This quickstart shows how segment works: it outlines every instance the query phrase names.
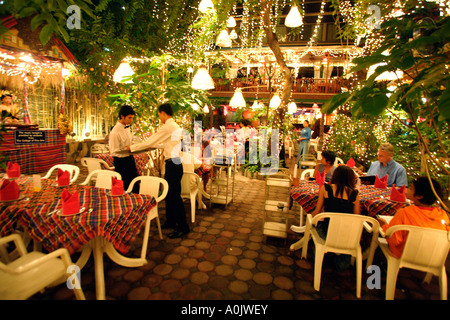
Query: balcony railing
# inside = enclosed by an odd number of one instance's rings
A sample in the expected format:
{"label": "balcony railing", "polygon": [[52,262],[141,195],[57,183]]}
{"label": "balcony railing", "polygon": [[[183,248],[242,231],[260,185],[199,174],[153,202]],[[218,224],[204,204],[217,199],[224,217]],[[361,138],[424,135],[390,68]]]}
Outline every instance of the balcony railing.
{"label": "balcony railing", "polygon": [[[303,78],[299,79],[294,79],[292,89],[292,93],[309,93],[334,94],[341,93],[343,87],[348,89],[352,86],[352,81],[340,78],[327,79],[311,78]],[[255,78],[245,78],[226,79],[218,78],[214,79],[215,87],[214,92],[234,92],[236,88],[241,88],[243,92],[261,92],[259,93],[269,92],[269,82],[267,79]],[[274,92],[275,90],[272,85],[271,91]]]}

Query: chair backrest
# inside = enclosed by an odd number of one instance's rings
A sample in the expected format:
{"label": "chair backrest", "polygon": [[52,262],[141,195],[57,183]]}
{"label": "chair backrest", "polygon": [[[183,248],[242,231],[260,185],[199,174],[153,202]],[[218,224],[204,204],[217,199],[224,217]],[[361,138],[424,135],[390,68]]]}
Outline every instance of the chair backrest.
{"label": "chair backrest", "polygon": [[60,169],[66,171],[68,171],[70,175],[70,183],[72,183],[76,181],[79,175],[80,171],[79,167],[75,166],[76,165],[64,164],[60,164],[52,166],[44,177],[41,178],[46,179],[50,178],[50,177],[55,170]]}
{"label": "chair backrest", "polygon": [[89,184],[93,177],[96,177],[95,186],[95,187],[100,188],[111,189],[112,185],[112,177],[114,177],[117,179],[121,180],[122,178],[120,174],[120,173],[110,170],[95,170],[90,173],[89,174],[86,179],[81,185],[85,185]]}
{"label": "chair backrest", "polygon": [[181,180],[181,196],[190,196],[191,192],[193,192],[196,190],[198,190],[198,186],[200,181],[200,177],[195,173],[191,171],[183,171],[183,176]]}
{"label": "chair backrest", "polygon": [[379,222],[374,218],[362,215],[358,215],[347,213],[339,213],[327,212],[316,215],[312,221],[313,226],[320,220],[324,218],[330,218],[325,245],[325,246],[336,249],[345,250],[352,250],[358,248],[360,244],[360,240],[364,223],[368,223],[372,226],[373,234],[378,234],[379,230]]}
{"label": "chair backrest", "polygon": [[400,267],[412,267],[415,269],[421,269],[425,271],[431,268],[440,268],[445,264],[450,247],[450,242],[449,231],[408,225],[396,225],[387,229],[386,233],[386,237],[391,236],[394,232],[403,231],[407,231],[408,233],[401,258]]}
{"label": "chair backrest", "polygon": [[344,164],[344,162],[341,158],[337,157],[336,156],[334,165],[337,165],[341,163],[342,164]]}
{"label": "chair backrest", "polygon": [[[128,188],[127,192],[131,192],[133,188],[135,183],[140,182],[139,194],[143,194],[153,196],[156,200],[158,202],[162,201],[166,197],[169,188],[168,183],[165,179],[159,177],[151,176],[138,176],[132,180]],[[162,186],[162,192],[160,192]]]}
{"label": "chair backrest", "polygon": [[91,156],[97,154],[105,153],[109,153],[109,149],[108,145],[104,144],[102,144],[96,143],[90,147],[90,150]]}
{"label": "chair backrest", "polygon": [[308,177],[313,177],[314,173],[314,170],[316,169],[306,169],[302,171],[300,178],[300,180],[305,180],[307,176]]}
{"label": "chair backrest", "polygon": [[88,173],[90,173],[94,171],[95,170],[102,170],[102,164],[105,168],[109,168],[108,164],[104,161],[100,159],[94,158],[85,157],[81,159],[81,164],[86,167],[88,168]]}

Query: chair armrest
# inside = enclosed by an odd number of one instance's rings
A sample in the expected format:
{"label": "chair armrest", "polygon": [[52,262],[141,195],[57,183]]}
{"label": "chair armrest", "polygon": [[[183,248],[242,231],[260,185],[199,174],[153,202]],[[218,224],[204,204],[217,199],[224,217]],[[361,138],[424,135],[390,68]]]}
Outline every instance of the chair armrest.
{"label": "chair armrest", "polygon": [[67,268],[71,263],[70,255],[66,248],[61,248],[56,250],[29,263],[23,266],[16,268],[12,268],[7,265],[0,264],[0,269],[1,269],[9,273],[18,275],[22,273],[26,272],[48,261],[56,258],[61,257]]}
{"label": "chair armrest", "polygon": [[2,238],[0,238],[0,246],[8,243],[13,241],[15,243],[18,253],[19,251],[20,256],[27,254],[27,250],[25,246],[22,238],[19,234],[15,233],[13,234],[12,234]]}

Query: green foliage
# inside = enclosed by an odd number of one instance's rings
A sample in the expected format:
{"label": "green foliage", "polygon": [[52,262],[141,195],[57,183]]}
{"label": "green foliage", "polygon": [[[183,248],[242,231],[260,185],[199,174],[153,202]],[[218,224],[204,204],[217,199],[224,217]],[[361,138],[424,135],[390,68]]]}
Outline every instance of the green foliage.
{"label": "green foliage", "polygon": [[133,83],[127,84],[123,84],[123,89],[125,93],[110,95],[107,99],[111,107],[118,109],[124,104],[129,104],[133,106],[137,114],[135,118],[135,122],[138,126],[137,134],[142,135],[149,132],[157,126],[158,122],[157,107],[164,102],[169,102],[172,106],[174,113],[174,118],[184,122],[187,128],[191,123],[191,119],[204,112],[201,107],[198,111],[192,110],[192,104],[197,103],[200,107],[209,102],[206,92],[192,88],[187,78],[187,66],[174,66],[169,63],[173,57],[166,55],[156,56],[150,63],[141,64],[140,69],[145,72],[135,74],[131,78]]}

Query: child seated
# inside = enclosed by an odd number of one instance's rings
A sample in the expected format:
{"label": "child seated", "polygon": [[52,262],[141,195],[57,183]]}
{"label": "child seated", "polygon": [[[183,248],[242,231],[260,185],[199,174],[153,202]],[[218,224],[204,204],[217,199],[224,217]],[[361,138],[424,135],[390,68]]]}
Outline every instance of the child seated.
{"label": "child seated", "polygon": [[[406,189],[406,198],[412,201],[415,204],[398,210],[388,225],[383,219],[378,219],[384,231],[395,225],[408,225],[446,230],[449,230],[449,219],[446,212],[436,205],[437,198],[432,189],[428,177],[419,177],[413,182],[411,186]],[[408,232],[406,231],[399,231],[394,233],[391,237],[386,239],[392,252],[395,256],[400,257],[403,251]],[[433,186],[438,196],[442,199],[442,192],[441,187],[437,181],[432,179]]]}

